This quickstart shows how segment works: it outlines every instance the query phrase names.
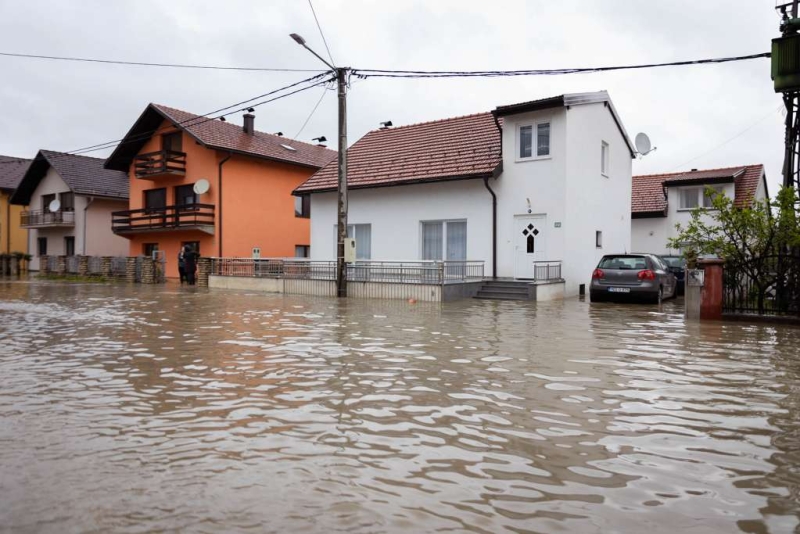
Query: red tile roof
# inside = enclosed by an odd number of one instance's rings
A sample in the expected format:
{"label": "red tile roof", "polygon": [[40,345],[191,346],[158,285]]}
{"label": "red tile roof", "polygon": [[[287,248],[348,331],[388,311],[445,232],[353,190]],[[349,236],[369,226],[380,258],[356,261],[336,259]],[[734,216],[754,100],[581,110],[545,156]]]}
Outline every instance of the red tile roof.
{"label": "red tile roof", "polygon": [[[486,177],[497,172],[502,161],[500,133],[491,112],[477,114],[393,128],[374,130],[366,134],[348,149],[348,188],[361,188]],[[336,161],[332,161],[296,189],[295,193],[319,192],[336,190],[338,166]]]}
{"label": "red tile roof", "polygon": [[695,182],[699,184],[729,179],[735,183],[735,205],[739,207],[748,206],[753,202],[759,183],[764,178],[764,168],[762,164],[672,173],[633,176],[632,199],[632,214],[662,212],[666,215],[667,203],[663,189],[672,185],[682,185]]}
{"label": "red tile roof", "polygon": [[25,174],[29,165],[32,160],[7,156],[0,156],[0,190],[11,191],[15,190]]}
{"label": "red tile roof", "polygon": [[105,163],[107,168],[123,171],[127,171],[133,159],[151,136],[155,134],[164,119],[171,121],[175,126],[184,130],[206,147],[226,151],[318,169],[336,158],[336,151],[324,147],[258,131],[251,135],[246,134],[241,126],[208,118],[159,104],[149,104]]}

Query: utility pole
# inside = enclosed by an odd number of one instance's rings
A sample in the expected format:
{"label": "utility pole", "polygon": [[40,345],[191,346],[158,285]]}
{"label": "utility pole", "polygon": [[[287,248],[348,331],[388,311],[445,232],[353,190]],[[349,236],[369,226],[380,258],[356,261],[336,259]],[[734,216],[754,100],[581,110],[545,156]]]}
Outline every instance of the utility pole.
{"label": "utility pole", "polygon": [[789,187],[800,188],[800,32],[800,19],[798,15],[799,0],[793,0],[776,6],[776,9],[782,14],[780,28],[782,36],[772,40],[772,78],[774,82],[776,92],[782,93],[786,110],[785,129],[785,150],[783,170],[783,187]]}
{"label": "utility pole", "polygon": [[350,68],[337,68],[308,47],[304,38],[293,32],[290,37],[319,59],[335,73],[337,78],[338,110],[338,172],[337,189],[338,193],[337,212],[337,260],[336,275],[337,297],[347,297],[347,266],[345,260],[345,242],[347,238],[347,218],[348,210],[347,187],[347,124],[346,101],[347,78]]}

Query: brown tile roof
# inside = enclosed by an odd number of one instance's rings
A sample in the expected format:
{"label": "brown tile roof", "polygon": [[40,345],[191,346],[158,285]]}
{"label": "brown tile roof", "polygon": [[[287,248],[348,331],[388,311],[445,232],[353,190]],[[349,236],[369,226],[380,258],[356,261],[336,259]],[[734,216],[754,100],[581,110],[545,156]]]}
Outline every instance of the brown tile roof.
{"label": "brown tile roof", "polygon": [[31,160],[27,159],[7,156],[0,156],[0,190],[11,191],[15,190],[22,179],[29,165]]}
{"label": "brown tile roof", "polygon": [[753,201],[759,184],[763,179],[764,173],[763,164],[690,171],[684,172],[633,176],[632,199],[632,213],[637,214],[662,212],[666,214],[667,204],[663,191],[665,187],[695,183],[699,184],[730,180],[735,183],[735,205],[739,207],[749,206]]}
{"label": "brown tile roof", "polygon": [[45,150],[40,150],[28,168],[23,178],[20,182],[11,200],[13,204],[27,205],[36,188],[51,166],[73,192],[79,195],[94,196],[114,199],[127,200],[129,196],[129,182],[127,173],[104,168],[104,159]]}
{"label": "brown tile roof", "polygon": [[241,126],[208,118],[159,104],[149,104],[108,159],[106,165],[109,169],[125,170],[129,168],[133,158],[151,136],[155,134],[164,119],[170,120],[177,127],[183,129],[203,145],[212,149],[216,149],[318,169],[336,158],[336,151],[322,147],[255,130],[254,136],[246,134]]}
{"label": "brown tile roof", "polygon": [[[361,188],[484,177],[491,176],[498,171],[502,161],[500,133],[491,112],[477,114],[393,128],[374,130],[366,134],[348,149],[348,188]],[[331,191],[337,188],[338,161],[332,161],[296,189],[295,193]]]}

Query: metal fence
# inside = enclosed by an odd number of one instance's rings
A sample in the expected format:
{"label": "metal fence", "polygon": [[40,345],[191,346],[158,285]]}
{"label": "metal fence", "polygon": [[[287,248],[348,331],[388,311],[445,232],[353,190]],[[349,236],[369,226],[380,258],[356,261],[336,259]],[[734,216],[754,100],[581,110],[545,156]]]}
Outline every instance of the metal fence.
{"label": "metal fence", "polygon": [[87,264],[88,270],[88,274],[93,275],[102,275],[102,258],[98,256],[89,256]]}
{"label": "metal fence", "polygon": [[749,314],[773,316],[791,316],[800,317],[800,251],[780,251],[776,254],[754,258],[742,263],[727,262],[723,272],[723,312],[734,314]]}
{"label": "metal fence", "polygon": [[111,260],[110,271],[110,275],[114,277],[125,277],[127,272],[127,257],[113,257]]}
{"label": "metal fence", "polygon": [[[451,283],[482,280],[484,276],[484,261],[414,261],[410,262],[392,261],[359,261],[347,265],[347,280],[354,282],[377,282],[407,284],[427,284],[440,285]],[[228,276],[274,278],[302,280],[336,280],[336,261],[314,261],[302,259],[294,259],[212,258],[211,275]]]}
{"label": "metal fence", "polygon": [[534,281],[540,281],[559,280],[562,278],[561,271],[561,261],[534,261]]}
{"label": "metal fence", "polygon": [[76,256],[66,256],[66,272],[70,274],[78,274],[79,270],[79,258]]}

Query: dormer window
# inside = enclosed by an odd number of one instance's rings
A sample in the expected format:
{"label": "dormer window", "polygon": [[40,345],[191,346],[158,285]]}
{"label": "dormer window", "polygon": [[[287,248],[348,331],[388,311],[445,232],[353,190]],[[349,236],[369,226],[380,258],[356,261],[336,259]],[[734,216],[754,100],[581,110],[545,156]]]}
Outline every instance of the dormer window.
{"label": "dormer window", "polygon": [[533,123],[519,125],[518,130],[518,145],[517,160],[523,160],[545,158],[550,156],[550,121],[542,121]]}
{"label": "dormer window", "polygon": [[680,203],[679,204],[681,210],[690,210],[700,207],[709,208],[713,208],[713,196],[709,197],[705,195],[706,187],[709,187],[715,191],[715,194],[724,194],[724,187],[717,184],[717,186],[704,186],[683,188],[679,190]]}

